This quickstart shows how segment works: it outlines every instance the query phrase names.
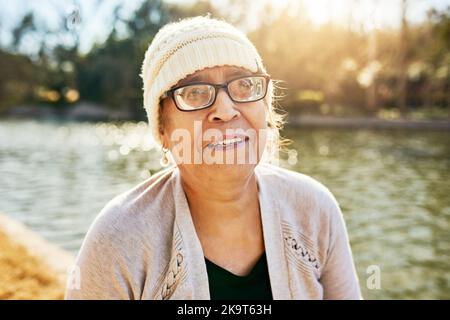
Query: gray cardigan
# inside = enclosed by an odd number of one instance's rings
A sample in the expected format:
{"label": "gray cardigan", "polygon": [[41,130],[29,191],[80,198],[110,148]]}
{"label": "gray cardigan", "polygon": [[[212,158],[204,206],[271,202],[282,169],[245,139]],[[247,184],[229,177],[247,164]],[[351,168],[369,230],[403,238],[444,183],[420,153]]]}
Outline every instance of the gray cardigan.
{"label": "gray cardigan", "polygon": [[[210,299],[207,273],[203,252],[192,221],[186,197],[182,187],[179,169],[173,166],[154,175],[130,190],[117,196],[107,204],[96,218],[88,232],[76,260],[76,265],[69,279],[65,299]],[[309,176],[260,162],[255,169],[258,186],[265,247],[272,292],[274,299],[361,299],[361,294],[349,244],[345,223],[339,206],[331,192],[323,185]]]}

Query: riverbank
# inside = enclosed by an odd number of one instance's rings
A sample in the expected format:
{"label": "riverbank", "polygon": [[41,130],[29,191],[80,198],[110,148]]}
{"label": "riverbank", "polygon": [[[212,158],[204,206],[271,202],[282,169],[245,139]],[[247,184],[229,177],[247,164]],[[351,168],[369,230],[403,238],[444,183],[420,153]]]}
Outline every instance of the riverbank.
{"label": "riverbank", "polygon": [[0,300],[7,299],[63,299],[65,287],[67,270],[73,262],[73,256],[63,250],[48,242],[33,232],[17,221],[5,215],[0,213]]}
{"label": "riverbank", "polygon": [[[373,129],[401,129],[434,130],[450,130],[450,119],[442,118],[427,118],[411,115],[407,118],[403,119],[396,116],[395,118],[373,117],[353,117],[308,115],[288,114],[287,121],[287,126],[298,127],[364,128]],[[0,119],[9,120],[33,120],[44,121],[48,120],[67,121],[110,122],[109,121],[121,122],[124,121],[147,121],[146,117],[138,118],[133,116],[129,111],[123,110],[112,110],[106,106],[83,102],[67,108],[58,109],[51,106],[40,106],[32,105],[18,106],[0,114]]]}
{"label": "riverbank", "polygon": [[375,118],[342,118],[318,116],[299,116],[288,118],[287,126],[298,127],[321,127],[344,128],[356,128],[379,129],[397,129],[432,130],[450,130],[450,120],[425,120],[403,119],[394,119],[390,120]]}
{"label": "riverbank", "polygon": [[82,102],[70,107],[59,107],[48,105],[20,105],[0,113],[0,119],[20,119],[47,120],[70,121],[132,121],[136,119],[128,110],[112,110],[106,106],[87,102]]}

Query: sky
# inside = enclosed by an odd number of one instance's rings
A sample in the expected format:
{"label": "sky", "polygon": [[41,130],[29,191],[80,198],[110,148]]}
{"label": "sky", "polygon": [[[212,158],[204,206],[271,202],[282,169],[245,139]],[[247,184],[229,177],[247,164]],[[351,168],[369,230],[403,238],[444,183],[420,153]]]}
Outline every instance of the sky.
{"label": "sky", "polygon": [[[80,50],[86,53],[93,43],[103,41],[109,33],[114,9],[118,4],[122,4],[121,16],[128,17],[142,4],[143,0],[28,0],[0,0],[0,44],[7,45],[12,41],[11,31],[28,11],[35,12],[37,23],[46,25],[50,30],[59,30],[59,17],[63,15],[68,16],[78,4],[81,21],[76,30],[80,35]],[[331,21],[344,23],[350,14],[355,22],[363,24],[366,29],[398,26],[400,21],[400,0],[259,0],[258,3],[265,2],[270,2],[276,7],[282,6],[289,2],[302,3],[302,8],[313,23],[319,25]],[[407,15],[408,20],[413,23],[422,21],[426,16],[427,10],[433,7],[439,10],[443,10],[450,5],[450,0],[410,0]],[[32,52],[37,50],[37,41],[31,38],[24,42],[22,50]],[[70,43],[74,38],[48,37],[46,41],[50,45],[58,43]],[[226,6],[226,0],[211,0],[219,7]],[[193,0],[166,0],[166,2],[176,3],[193,2]]]}

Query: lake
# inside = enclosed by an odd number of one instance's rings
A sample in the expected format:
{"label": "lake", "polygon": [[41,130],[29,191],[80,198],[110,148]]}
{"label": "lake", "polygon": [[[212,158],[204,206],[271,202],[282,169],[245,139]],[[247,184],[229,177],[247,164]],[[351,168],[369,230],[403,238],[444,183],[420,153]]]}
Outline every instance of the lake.
{"label": "lake", "polygon": [[[363,295],[367,299],[450,299],[450,133],[446,131],[380,130],[350,129],[291,128],[284,131],[284,136],[293,140],[288,153],[282,155],[281,166],[312,176],[329,188],[338,200],[345,218]],[[76,254],[91,222],[106,203],[116,195],[133,187],[160,169],[160,152],[155,147],[144,122],[115,124],[105,123],[40,122],[24,120],[0,120],[0,210],[19,220],[50,241]],[[380,272],[381,288],[371,286],[375,269]]]}

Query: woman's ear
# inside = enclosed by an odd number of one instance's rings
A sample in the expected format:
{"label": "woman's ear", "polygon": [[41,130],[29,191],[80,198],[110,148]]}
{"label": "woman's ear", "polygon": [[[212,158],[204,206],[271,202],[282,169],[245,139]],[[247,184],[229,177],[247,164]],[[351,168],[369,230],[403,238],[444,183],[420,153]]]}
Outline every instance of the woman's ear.
{"label": "woman's ear", "polygon": [[166,135],[163,130],[162,132],[160,129],[160,137],[161,147],[167,149],[168,147],[167,135]]}
{"label": "woman's ear", "polygon": [[169,150],[170,148],[170,136],[168,132],[163,128],[161,131],[160,136],[161,145],[163,149]]}
{"label": "woman's ear", "polygon": [[162,144],[163,147],[167,147],[168,146],[165,132],[164,127],[165,129],[165,122],[163,109],[163,105],[164,101],[162,99],[159,104],[159,112],[158,110],[159,116],[158,131],[160,136],[160,140]]}

